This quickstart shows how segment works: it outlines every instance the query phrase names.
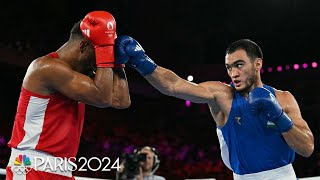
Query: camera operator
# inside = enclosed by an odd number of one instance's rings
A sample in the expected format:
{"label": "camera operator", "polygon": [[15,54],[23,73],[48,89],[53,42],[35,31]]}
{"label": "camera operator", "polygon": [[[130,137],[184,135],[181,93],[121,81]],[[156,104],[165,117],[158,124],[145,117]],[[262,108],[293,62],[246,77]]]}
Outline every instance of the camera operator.
{"label": "camera operator", "polygon": [[165,178],[154,174],[159,167],[160,163],[160,161],[158,158],[158,153],[155,148],[148,146],[144,146],[144,147],[134,150],[133,154],[127,155],[125,156],[124,160],[121,164],[122,167],[119,172],[121,174],[117,174],[117,179],[124,180],[124,179],[135,180],[165,180]]}

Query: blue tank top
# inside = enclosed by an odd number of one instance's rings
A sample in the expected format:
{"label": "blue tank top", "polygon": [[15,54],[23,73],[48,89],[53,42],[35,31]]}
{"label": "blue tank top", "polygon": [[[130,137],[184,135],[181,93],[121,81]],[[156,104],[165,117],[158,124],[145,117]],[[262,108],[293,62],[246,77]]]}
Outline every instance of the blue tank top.
{"label": "blue tank top", "polygon": [[[264,124],[259,122],[259,118],[253,115],[249,112],[247,100],[238,92],[235,89],[233,84],[231,84],[234,91],[234,95],[230,112],[230,114],[226,123],[222,128],[217,128],[222,132],[222,137],[218,135],[220,143],[225,143],[227,148],[221,148],[224,163],[233,170],[233,172],[240,175],[259,172],[284,166],[293,162],[295,158],[295,153],[288,145],[280,134],[275,133],[273,123]],[[263,86],[275,95],[274,89],[269,86],[265,85]],[[223,156],[229,156],[226,158]]]}

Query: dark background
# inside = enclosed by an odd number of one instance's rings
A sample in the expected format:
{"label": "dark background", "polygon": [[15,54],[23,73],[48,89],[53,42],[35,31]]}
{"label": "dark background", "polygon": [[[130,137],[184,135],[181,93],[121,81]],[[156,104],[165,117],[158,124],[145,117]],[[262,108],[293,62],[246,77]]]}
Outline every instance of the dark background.
{"label": "dark background", "polygon": [[2,20],[1,27],[2,41],[6,43],[18,40],[27,43],[43,52],[56,49],[67,40],[69,31],[73,24],[91,10],[106,10],[113,14],[117,22],[117,30],[119,35],[126,34],[138,39],[151,57],[155,57],[160,64],[167,65],[174,64],[178,66],[192,64],[222,64],[224,60],[224,51],[229,43],[242,38],[248,38],[258,43],[264,51],[265,57],[265,63],[310,61],[319,58],[318,47],[319,38],[318,33],[320,27],[318,20],[320,14],[319,7],[320,3],[315,0],[262,0],[258,1],[250,0],[236,1],[230,0],[202,2],[187,0],[164,1],[123,0],[119,1],[113,0],[98,0],[86,1],[82,0],[28,1],[11,0],[2,4],[1,8]]}
{"label": "dark background", "polygon": [[[228,0],[204,2],[200,1],[180,0],[147,1],[139,0],[85,0],[25,1],[12,0],[3,2],[0,8],[1,20],[0,35],[0,79],[1,83],[0,94],[0,167],[5,168],[9,155],[9,150],[5,144],[10,138],[21,83],[28,64],[35,58],[56,50],[67,40],[72,26],[89,12],[95,10],[105,10],[113,14],[116,20],[118,35],[127,34],[137,39],[149,55],[157,64],[169,68],[185,79],[191,73],[197,83],[210,80],[230,81],[224,69],[224,60],[225,50],[230,42],[247,37],[259,44],[264,54],[264,67],[275,67],[279,65],[289,65],[315,62],[319,62],[319,32],[320,2],[300,0],[250,0],[236,1]],[[133,149],[147,144],[156,147],[160,153],[161,165],[158,172],[169,180],[176,179],[213,177],[219,179],[230,179],[231,172],[221,163],[220,153],[213,120],[206,105],[200,104],[193,104],[187,108],[184,101],[163,95],[153,88],[136,72],[126,67],[130,89],[132,102],[131,107],[125,110],[87,108],[86,120],[81,143],[78,155],[90,157],[97,156],[115,158],[123,152],[132,152]],[[294,165],[298,177],[304,177],[320,175],[318,171],[320,167],[318,144],[319,132],[319,67],[292,71],[266,73],[262,75],[263,82],[279,89],[288,90],[295,95],[304,117],[314,133],[316,148],[314,154],[308,159],[298,155]],[[78,175],[113,178],[115,173],[76,172]]]}

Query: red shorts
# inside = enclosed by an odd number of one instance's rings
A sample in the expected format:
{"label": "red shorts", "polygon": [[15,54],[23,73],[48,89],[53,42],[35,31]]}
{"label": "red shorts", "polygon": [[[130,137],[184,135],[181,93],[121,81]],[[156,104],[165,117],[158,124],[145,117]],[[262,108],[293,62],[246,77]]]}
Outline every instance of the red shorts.
{"label": "red shorts", "polygon": [[17,173],[12,171],[10,166],[9,166],[7,167],[6,168],[6,180],[75,180],[75,178],[73,177],[69,177],[57,174],[41,171],[35,171],[34,169],[30,168],[29,168],[27,173]]}

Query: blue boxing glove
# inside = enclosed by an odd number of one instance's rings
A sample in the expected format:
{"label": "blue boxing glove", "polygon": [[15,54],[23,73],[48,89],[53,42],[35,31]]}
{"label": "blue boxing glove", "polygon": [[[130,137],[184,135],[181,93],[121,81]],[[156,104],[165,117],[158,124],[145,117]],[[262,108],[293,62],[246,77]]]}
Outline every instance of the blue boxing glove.
{"label": "blue boxing glove", "polygon": [[115,44],[115,55],[116,61],[123,63],[128,63],[131,67],[135,68],[138,72],[144,76],[150,74],[156,69],[157,65],[146,55],[144,50],[138,42],[134,39],[128,36],[123,35],[117,38]]}
{"label": "blue boxing glove", "polygon": [[267,125],[268,120],[269,121],[273,122],[277,127],[278,131],[281,133],[289,131],[293,126],[294,124],[293,122],[287,115],[283,110],[275,96],[268,90],[267,89],[258,87],[258,88],[253,89],[249,94],[248,98],[249,106],[249,110],[263,119]]}

